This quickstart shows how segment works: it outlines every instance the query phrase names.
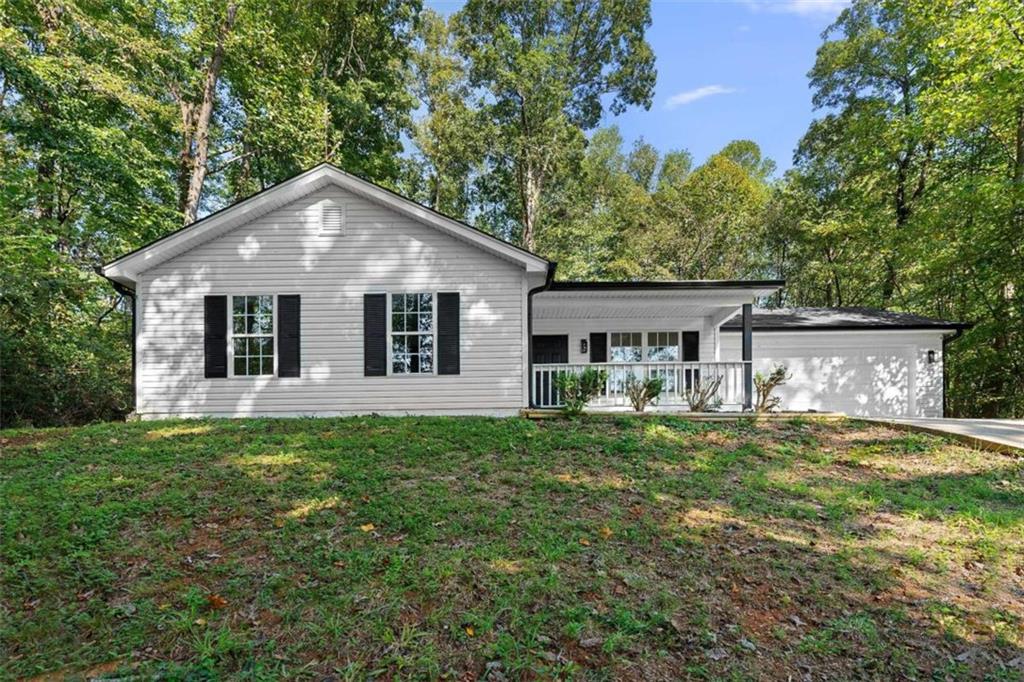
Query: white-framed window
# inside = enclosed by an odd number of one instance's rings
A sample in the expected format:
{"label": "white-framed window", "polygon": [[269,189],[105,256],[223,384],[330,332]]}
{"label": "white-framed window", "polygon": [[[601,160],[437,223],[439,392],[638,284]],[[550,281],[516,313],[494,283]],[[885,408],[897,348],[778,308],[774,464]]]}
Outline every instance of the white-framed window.
{"label": "white-framed window", "polygon": [[390,295],[390,355],[391,374],[430,374],[434,372],[434,297],[432,293],[399,293]]}
{"label": "white-framed window", "polygon": [[643,334],[640,332],[610,332],[610,354],[609,358],[611,362],[640,362],[643,358]]}
{"label": "white-framed window", "polygon": [[680,357],[679,333],[674,331],[669,332],[647,332],[646,360],[652,362],[672,362],[679,361]]}
{"label": "white-framed window", "polygon": [[232,376],[258,376],[275,375],[275,349],[274,342],[275,334],[274,295],[243,295],[232,296],[229,352],[232,354],[229,362]]}

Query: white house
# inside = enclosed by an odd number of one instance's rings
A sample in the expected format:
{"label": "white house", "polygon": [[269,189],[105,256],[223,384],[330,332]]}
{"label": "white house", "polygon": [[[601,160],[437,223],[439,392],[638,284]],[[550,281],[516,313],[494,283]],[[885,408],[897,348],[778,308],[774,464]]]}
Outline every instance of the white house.
{"label": "white house", "polygon": [[134,355],[136,412],[142,417],[201,416],[392,414],[514,414],[527,406],[552,407],[559,402],[551,380],[557,373],[593,366],[606,368],[609,379],[594,408],[625,409],[624,380],[629,374],[661,375],[667,387],[657,409],[685,409],[684,390],[698,382],[718,378],[722,410],[749,406],[752,374],[783,363],[793,376],[780,392],[785,410],[841,410],[854,415],[942,415],[944,341],[960,333],[964,325],[901,314],[859,310],[754,311],[753,304],[783,287],[782,281],[554,282],[555,264],[325,163],[104,265],[102,273],[135,302]]}

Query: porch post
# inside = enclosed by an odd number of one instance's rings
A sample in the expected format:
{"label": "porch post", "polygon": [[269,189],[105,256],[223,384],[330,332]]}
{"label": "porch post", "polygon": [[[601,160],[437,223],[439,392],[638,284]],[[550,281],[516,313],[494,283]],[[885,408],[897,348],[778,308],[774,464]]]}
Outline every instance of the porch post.
{"label": "porch post", "polygon": [[744,365],[743,410],[752,410],[753,386],[752,355],[752,304],[743,304],[742,309],[742,358]]}

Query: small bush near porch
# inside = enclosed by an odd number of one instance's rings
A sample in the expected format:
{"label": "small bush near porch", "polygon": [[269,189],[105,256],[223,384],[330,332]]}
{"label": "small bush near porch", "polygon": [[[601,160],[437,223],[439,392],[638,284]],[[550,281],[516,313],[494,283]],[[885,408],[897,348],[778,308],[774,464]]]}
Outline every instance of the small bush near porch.
{"label": "small bush near porch", "polygon": [[548,421],[425,418],[141,423],[2,433],[0,678],[58,671],[82,675],[163,673],[172,678],[331,679],[381,676],[509,679],[562,676],[639,679],[702,678],[1022,678],[1024,667],[1024,465],[1021,460],[859,423],[700,423],[658,417],[651,419]]}

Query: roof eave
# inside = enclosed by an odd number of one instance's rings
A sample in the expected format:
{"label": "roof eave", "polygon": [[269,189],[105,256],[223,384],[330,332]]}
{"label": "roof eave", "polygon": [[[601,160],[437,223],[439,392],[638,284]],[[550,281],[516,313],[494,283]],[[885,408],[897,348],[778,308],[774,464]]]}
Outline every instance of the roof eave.
{"label": "roof eave", "polygon": [[[753,325],[752,329],[756,332],[833,331],[894,331],[898,330],[913,331],[957,331],[970,329],[974,325],[967,323],[950,323],[946,324],[893,324],[885,325],[881,324],[867,325]],[[727,326],[723,325],[720,331],[731,332],[742,332],[742,326]]]}
{"label": "roof eave", "polygon": [[626,281],[620,282],[598,281],[565,281],[552,283],[550,291],[581,291],[656,290],[703,290],[714,289],[767,290],[776,291],[785,285],[785,280],[680,280],[674,281],[650,280],[648,281]]}

